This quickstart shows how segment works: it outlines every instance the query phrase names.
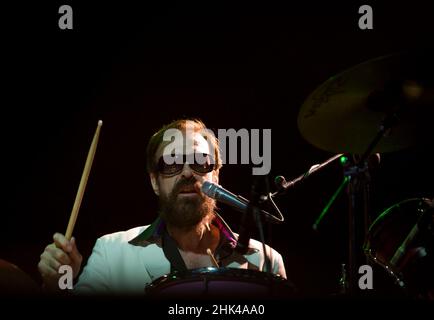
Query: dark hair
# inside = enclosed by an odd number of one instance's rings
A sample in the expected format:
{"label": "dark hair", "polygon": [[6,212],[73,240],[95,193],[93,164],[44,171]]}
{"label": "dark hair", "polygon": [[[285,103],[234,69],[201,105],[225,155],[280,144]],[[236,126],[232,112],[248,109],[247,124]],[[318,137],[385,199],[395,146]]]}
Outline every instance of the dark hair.
{"label": "dark hair", "polygon": [[[155,156],[161,144],[162,144],[165,131],[169,129],[177,129],[185,132],[188,124],[191,125],[195,132],[199,132],[208,128],[205,125],[200,119],[192,118],[187,118],[185,119],[180,119],[173,121],[169,124],[165,125],[154,134],[153,134],[148,143],[146,151],[146,165],[148,173],[153,173],[157,172],[156,165],[157,159],[155,159]],[[222,165],[222,161],[220,155],[220,149],[218,140],[214,134],[206,136],[209,137],[214,150],[215,163],[214,170],[218,172]]]}

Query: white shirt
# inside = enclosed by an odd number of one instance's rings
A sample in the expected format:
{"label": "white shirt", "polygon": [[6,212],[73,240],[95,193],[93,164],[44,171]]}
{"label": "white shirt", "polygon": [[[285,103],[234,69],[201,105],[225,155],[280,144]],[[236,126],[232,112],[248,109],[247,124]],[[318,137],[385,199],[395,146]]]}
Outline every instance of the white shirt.
{"label": "white shirt", "polygon": [[[140,239],[146,229],[148,233],[153,225],[137,227],[126,231],[104,235],[97,240],[92,253],[77,283],[74,287],[74,293],[83,294],[144,294],[146,286],[163,276],[171,273],[171,264],[165,255],[161,246],[161,242],[150,239]],[[243,256],[234,254],[227,259],[224,267],[228,268],[251,269],[259,271],[264,271],[265,262],[262,242],[251,239],[249,245],[249,251]],[[282,257],[278,252],[268,246],[265,247],[270,257],[272,272],[286,279],[285,269]]]}

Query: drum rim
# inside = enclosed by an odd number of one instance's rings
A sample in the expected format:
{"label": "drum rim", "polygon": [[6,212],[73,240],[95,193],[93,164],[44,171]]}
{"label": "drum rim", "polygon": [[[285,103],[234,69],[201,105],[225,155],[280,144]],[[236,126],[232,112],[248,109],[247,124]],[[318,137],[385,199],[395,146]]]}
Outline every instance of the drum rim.
{"label": "drum rim", "polygon": [[[257,270],[226,267],[204,267],[200,268],[191,269],[184,271],[176,271],[162,276],[156,279],[151,283],[146,286],[145,291],[149,292],[158,287],[162,288],[168,286],[175,280],[179,283],[188,282],[194,282],[208,280],[214,280],[223,279],[226,275],[226,281],[237,281],[241,282],[242,279],[259,280],[258,282],[269,282],[273,285],[277,285],[282,284],[291,287],[293,286],[290,281],[277,274],[265,272]],[[231,278],[227,277],[229,275],[233,275],[238,276]]]}
{"label": "drum rim", "polygon": [[378,217],[372,222],[365,237],[365,241],[363,247],[365,255],[373,262],[383,268],[395,281],[401,288],[405,288],[406,284],[401,273],[397,271],[395,267],[387,262],[378,259],[376,251],[371,247],[370,238],[375,228],[383,221],[389,216],[390,212],[392,212],[400,206],[404,205],[410,202],[415,202],[419,201],[421,203],[418,205],[426,205],[427,209],[433,205],[433,201],[431,199],[423,197],[415,197],[402,200],[388,207],[380,213]]}
{"label": "drum rim", "polygon": [[411,198],[405,199],[392,205],[381,212],[381,213],[371,224],[368,230],[368,234],[370,233],[372,228],[373,228],[379,223],[383,220],[384,220],[387,215],[391,211],[397,207],[401,205],[403,205],[409,202],[418,201],[420,201],[424,203],[429,206],[431,206],[432,200],[427,198],[421,197],[414,197],[416,198]]}

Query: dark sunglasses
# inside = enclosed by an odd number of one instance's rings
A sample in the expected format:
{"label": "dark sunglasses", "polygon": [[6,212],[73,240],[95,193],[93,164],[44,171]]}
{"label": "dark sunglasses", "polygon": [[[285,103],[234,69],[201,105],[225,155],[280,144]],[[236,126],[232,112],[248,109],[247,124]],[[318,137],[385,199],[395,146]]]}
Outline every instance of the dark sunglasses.
{"label": "dark sunglasses", "polygon": [[191,154],[179,154],[163,156],[160,157],[157,164],[157,170],[160,174],[167,175],[175,175],[180,173],[183,169],[185,163],[188,162],[190,168],[194,171],[200,174],[204,174],[213,171],[214,167],[214,163],[213,158],[209,155],[205,153],[193,153]]}

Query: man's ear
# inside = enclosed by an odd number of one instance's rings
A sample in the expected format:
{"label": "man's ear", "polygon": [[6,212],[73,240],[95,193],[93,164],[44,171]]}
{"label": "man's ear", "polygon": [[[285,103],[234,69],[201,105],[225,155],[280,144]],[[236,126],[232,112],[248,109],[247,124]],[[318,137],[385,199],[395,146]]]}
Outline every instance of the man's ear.
{"label": "man's ear", "polygon": [[151,183],[153,189],[155,194],[158,196],[160,195],[159,184],[158,186],[157,175],[154,173],[150,173],[149,175]]}

